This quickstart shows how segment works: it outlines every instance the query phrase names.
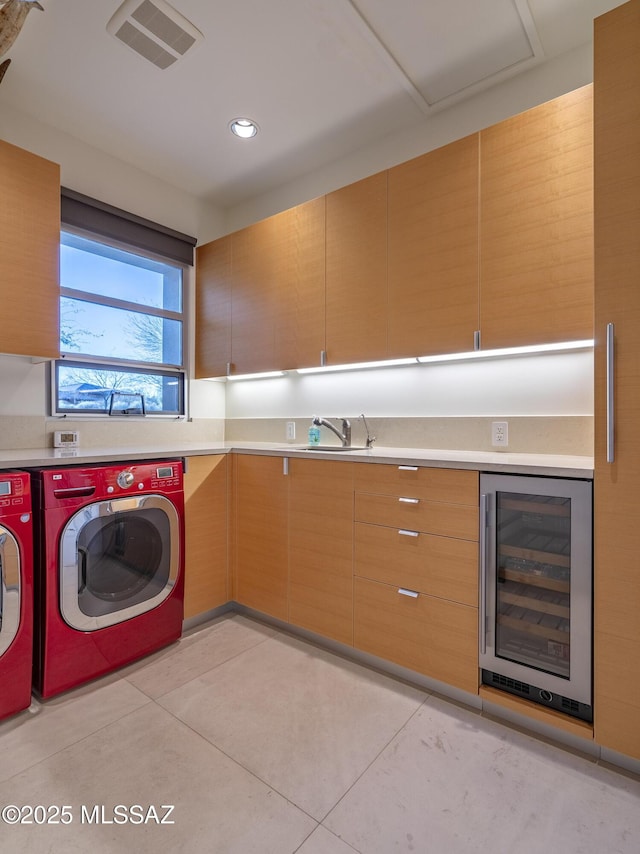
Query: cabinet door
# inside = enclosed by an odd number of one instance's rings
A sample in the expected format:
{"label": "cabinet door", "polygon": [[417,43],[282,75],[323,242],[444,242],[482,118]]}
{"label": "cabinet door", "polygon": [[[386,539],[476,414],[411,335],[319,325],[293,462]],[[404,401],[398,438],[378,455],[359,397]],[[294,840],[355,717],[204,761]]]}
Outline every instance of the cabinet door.
{"label": "cabinet door", "polygon": [[204,613],[226,603],[230,598],[228,571],[227,523],[228,519],[227,506],[228,495],[227,482],[228,460],[226,455],[189,457],[184,478],[185,518],[185,590],[184,613],[185,619]]}
{"label": "cabinet door", "polygon": [[593,195],[592,86],[586,86],[480,132],[480,324],[482,349],[593,338]]}
{"label": "cabinet door", "polygon": [[224,376],[231,361],[231,331],[232,283],[231,279],[232,261],[231,251],[232,239],[229,235],[197,248],[196,253],[196,361],[195,378]]}
{"label": "cabinet door", "polygon": [[283,275],[281,243],[284,237],[280,230],[277,217],[270,217],[232,234],[232,313],[231,350],[232,372],[238,374],[273,370],[279,367],[276,361],[275,345],[276,303],[276,283]]}
{"label": "cabinet door", "polygon": [[325,313],[324,282],[325,200],[321,198],[302,204],[232,234],[232,360],[234,373],[248,373],[319,365],[325,339],[324,331]]}
{"label": "cabinet door", "polygon": [[389,326],[389,357],[405,357],[473,350],[474,333],[478,328],[478,134],[460,140],[389,170],[388,176]]}
{"label": "cabinet door", "polygon": [[355,578],[354,633],[355,647],[474,694],[478,694],[478,642],[477,609],[431,596],[406,596],[397,588],[362,578]]}
{"label": "cabinet door", "polygon": [[321,197],[299,205],[280,214],[275,217],[279,239],[278,246],[282,256],[281,262],[276,265],[278,277],[275,283],[275,366],[282,370],[318,366],[321,362],[321,353],[325,348],[325,198]]}
{"label": "cabinet door", "polygon": [[289,514],[290,622],[351,646],[353,640],[353,464],[347,462],[290,460]]}
{"label": "cabinet door", "polygon": [[284,621],[288,620],[288,542],[287,503],[288,479],[284,474],[283,459],[279,457],[238,455],[234,459],[234,505],[235,509],[233,562],[234,570],[234,600]]}
{"label": "cabinet door", "polygon": [[51,358],[59,357],[59,301],[60,181],[58,165],[0,140],[0,289],[2,300],[2,332],[0,338],[0,352]]}
{"label": "cabinet door", "polygon": [[387,172],[377,174],[331,193],[326,196],[326,347],[328,364],[338,364],[378,360],[386,358],[387,350]]}
{"label": "cabinet door", "polygon": [[[640,575],[638,571],[640,499],[640,456],[638,452],[638,426],[640,422],[640,291],[637,280],[640,263],[640,118],[637,107],[640,88],[640,2],[628,2],[595,21],[594,109],[595,125],[595,312],[596,340],[594,524],[595,594],[594,619],[595,688],[594,711],[595,737],[599,744],[640,760]],[[614,463],[606,462],[607,421],[606,348],[606,326],[615,323],[615,430]]]}

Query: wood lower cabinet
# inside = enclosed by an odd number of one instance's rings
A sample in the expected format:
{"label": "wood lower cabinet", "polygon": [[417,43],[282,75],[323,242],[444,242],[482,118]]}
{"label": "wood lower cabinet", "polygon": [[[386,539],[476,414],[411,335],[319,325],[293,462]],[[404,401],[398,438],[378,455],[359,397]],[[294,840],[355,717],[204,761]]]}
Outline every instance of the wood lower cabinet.
{"label": "wood lower cabinet", "polygon": [[234,517],[232,546],[233,552],[233,598],[242,604],[284,621],[288,620],[288,479],[285,473],[285,462],[282,457],[257,456],[237,454],[234,458],[233,493]]}
{"label": "wood lower cabinet", "polygon": [[296,625],[349,645],[353,643],[353,463],[335,461],[289,459],[289,621]]}
{"label": "wood lower cabinet", "polygon": [[[638,428],[640,424],[640,189],[640,115],[637,110],[640,87],[640,1],[633,0],[596,19],[594,40],[595,198],[595,456],[594,495],[594,722],[596,742],[610,749],[640,760],[640,574],[638,570],[640,499],[640,456],[638,452]],[[614,324],[614,433],[613,462],[607,462],[607,324]]]}
{"label": "wood lower cabinet", "polygon": [[472,350],[478,323],[478,136],[474,134],[395,167],[388,171],[388,358],[407,357]]}
{"label": "wood lower cabinet", "polygon": [[478,472],[405,466],[369,465],[357,467],[355,480],[354,615],[354,645],[358,648],[472,693],[478,693]]}
{"label": "wood lower cabinet", "polygon": [[186,620],[225,604],[231,598],[228,567],[228,459],[226,455],[189,456],[184,479],[185,519],[185,574],[184,615]]}
{"label": "wood lower cabinet", "polygon": [[477,629],[477,608],[422,594],[412,597],[404,595],[395,587],[358,577],[355,581],[355,647],[473,694],[478,694]]}
{"label": "wood lower cabinet", "polygon": [[593,197],[592,86],[587,86],[490,127],[480,132],[480,324],[482,349],[586,339],[593,338]]}
{"label": "wood lower cabinet", "polygon": [[55,358],[59,356],[59,335],[60,169],[58,165],[8,143],[0,139],[0,287],[2,299],[2,331],[0,335],[0,352],[38,357]]}

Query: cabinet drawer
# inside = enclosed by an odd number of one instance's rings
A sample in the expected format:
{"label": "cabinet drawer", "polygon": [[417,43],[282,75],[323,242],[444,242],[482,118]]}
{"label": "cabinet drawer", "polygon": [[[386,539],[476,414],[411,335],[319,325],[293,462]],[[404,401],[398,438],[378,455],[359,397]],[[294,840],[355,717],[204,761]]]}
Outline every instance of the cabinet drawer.
{"label": "cabinet drawer", "polygon": [[447,504],[430,501],[411,495],[397,497],[393,496],[373,494],[356,494],[355,505],[355,517],[356,521],[445,536],[477,541],[479,534],[479,519],[477,507],[458,504]]}
{"label": "cabinet drawer", "polygon": [[354,634],[356,648],[474,694],[478,694],[478,644],[477,609],[420,594],[415,598],[403,595],[394,587],[356,577],[355,583]]}
{"label": "cabinet drawer", "polygon": [[479,475],[476,471],[409,466],[397,466],[382,464],[356,466],[355,485],[356,492],[361,492],[413,497],[449,503],[478,506],[479,500]]}
{"label": "cabinet drawer", "polygon": [[478,599],[478,546],[472,541],[443,537],[362,523],[355,523],[355,575],[399,587],[406,588],[475,607]]}

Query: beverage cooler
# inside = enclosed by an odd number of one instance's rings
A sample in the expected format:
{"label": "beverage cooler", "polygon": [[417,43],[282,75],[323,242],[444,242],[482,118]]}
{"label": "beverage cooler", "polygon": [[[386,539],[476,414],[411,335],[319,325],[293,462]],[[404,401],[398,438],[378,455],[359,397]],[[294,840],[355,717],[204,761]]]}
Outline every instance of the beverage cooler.
{"label": "beverage cooler", "polygon": [[592,722],[592,486],[590,481],[503,475],[482,475],[480,540],[481,564],[479,639],[482,683]]}

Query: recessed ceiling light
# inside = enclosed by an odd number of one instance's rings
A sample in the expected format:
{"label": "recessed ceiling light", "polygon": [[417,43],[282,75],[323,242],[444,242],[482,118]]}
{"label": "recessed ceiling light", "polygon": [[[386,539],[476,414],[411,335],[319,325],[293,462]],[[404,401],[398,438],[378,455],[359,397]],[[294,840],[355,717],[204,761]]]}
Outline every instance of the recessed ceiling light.
{"label": "recessed ceiling light", "polygon": [[257,123],[250,119],[246,118],[236,118],[230,122],[229,127],[232,133],[240,138],[247,139],[254,137],[257,133],[259,129]]}

